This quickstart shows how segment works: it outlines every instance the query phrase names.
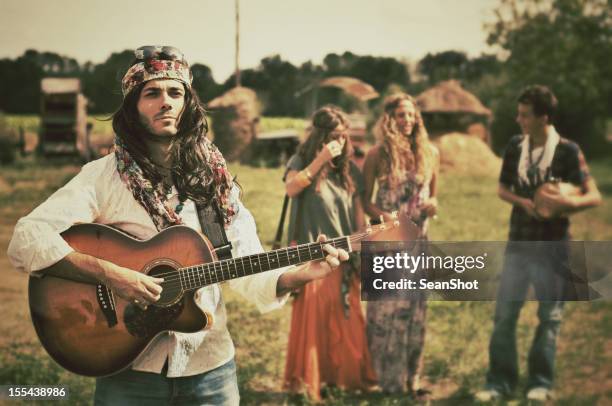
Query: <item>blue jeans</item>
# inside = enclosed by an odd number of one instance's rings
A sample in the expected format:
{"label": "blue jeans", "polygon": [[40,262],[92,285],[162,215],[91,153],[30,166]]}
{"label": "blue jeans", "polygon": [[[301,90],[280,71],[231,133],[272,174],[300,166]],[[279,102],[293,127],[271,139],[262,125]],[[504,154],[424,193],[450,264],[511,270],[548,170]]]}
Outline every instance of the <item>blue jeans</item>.
{"label": "blue jeans", "polygon": [[184,377],[168,378],[162,374],[135,371],[130,369],[111,376],[97,379],[94,400],[94,405],[152,405],[239,405],[239,397],[235,361],[231,361],[213,370],[197,375]]}
{"label": "blue jeans", "polygon": [[486,387],[507,395],[515,389],[518,382],[519,371],[517,359],[516,336],[516,325],[530,284],[533,284],[536,296],[539,301],[538,314],[539,322],[528,357],[528,376],[527,390],[536,387],[552,388],[556,347],[556,339],[559,332],[564,302],[562,300],[567,290],[567,253],[558,245],[551,250],[543,244],[534,243],[531,247],[509,247],[506,253],[494,319],[494,328],[489,347],[489,368]]}

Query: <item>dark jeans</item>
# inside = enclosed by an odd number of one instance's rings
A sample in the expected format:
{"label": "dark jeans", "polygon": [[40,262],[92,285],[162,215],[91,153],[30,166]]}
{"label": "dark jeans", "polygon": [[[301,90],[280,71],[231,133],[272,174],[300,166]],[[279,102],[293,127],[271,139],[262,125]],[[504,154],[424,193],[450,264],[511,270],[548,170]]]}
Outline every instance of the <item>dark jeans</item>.
{"label": "dark jeans", "polygon": [[94,400],[94,405],[161,405],[220,405],[237,406],[239,402],[239,396],[235,363],[231,361],[210,371],[197,375],[184,377],[168,378],[162,374],[135,371],[130,369],[111,376],[97,379]]}
{"label": "dark jeans", "polygon": [[489,354],[490,365],[487,377],[487,388],[495,389],[504,394],[509,394],[516,388],[519,373],[516,343],[516,326],[529,286],[533,284],[536,296],[539,301],[538,314],[539,322],[528,357],[528,369],[529,375],[527,389],[538,387],[551,388],[553,383],[556,340],[559,331],[568,279],[567,266],[567,253],[560,244],[551,248],[547,243],[509,244],[506,254],[496,306],[494,321],[494,330],[490,341]]}

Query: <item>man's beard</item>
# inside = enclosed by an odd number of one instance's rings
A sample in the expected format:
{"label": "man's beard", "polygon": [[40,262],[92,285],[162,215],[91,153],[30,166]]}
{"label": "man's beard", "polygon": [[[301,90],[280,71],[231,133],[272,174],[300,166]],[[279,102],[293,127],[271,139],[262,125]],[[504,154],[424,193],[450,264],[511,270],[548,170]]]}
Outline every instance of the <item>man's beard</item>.
{"label": "man's beard", "polygon": [[173,135],[157,135],[151,132],[150,129],[145,126],[145,130],[143,136],[144,137],[146,141],[152,142],[160,144],[169,144],[173,142],[177,137],[178,133]]}
{"label": "man's beard", "polygon": [[172,142],[176,138],[178,134],[178,127],[175,134],[165,134],[159,135],[154,133],[151,121],[150,123],[141,116],[140,118],[140,122],[144,130],[143,137],[145,141],[152,142],[160,144],[168,144]]}
{"label": "man's beard", "polygon": [[146,141],[166,145],[171,143],[176,138],[178,134],[178,129],[175,134],[169,135],[171,134],[165,134],[159,135],[154,133],[150,124],[142,122],[142,126],[144,130],[143,137]]}

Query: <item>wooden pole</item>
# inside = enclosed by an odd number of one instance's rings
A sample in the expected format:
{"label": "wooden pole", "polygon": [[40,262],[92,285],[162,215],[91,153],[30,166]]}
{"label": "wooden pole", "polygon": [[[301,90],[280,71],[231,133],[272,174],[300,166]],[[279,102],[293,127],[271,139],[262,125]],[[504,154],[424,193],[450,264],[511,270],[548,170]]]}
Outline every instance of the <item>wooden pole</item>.
{"label": "wooden pole", "polygon": [[239,65],[239,0],[235,0],[235,22],[236,26],[235,47],[235,86],[237,87],[241,86],[240,70]]}

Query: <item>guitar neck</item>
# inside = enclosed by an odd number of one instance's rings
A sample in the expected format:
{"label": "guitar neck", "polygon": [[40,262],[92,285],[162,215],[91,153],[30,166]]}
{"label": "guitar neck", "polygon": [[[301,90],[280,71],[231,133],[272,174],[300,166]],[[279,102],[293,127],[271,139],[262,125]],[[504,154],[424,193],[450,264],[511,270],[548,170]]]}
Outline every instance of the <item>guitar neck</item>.
{"label": "guitar neck", "polygon": [[327,254],[322,248],[326,243],[336,248],[342,248],[348,252],[352,251],[348,235],[329,240],[325,242],[318,242],[303,244],[293,247],[284,248],[262,253],[203,264],[179,269],[179,277],[184,290],[194,290],[205,286],[288,266],[301,264],[310,261],[323,259]]}

